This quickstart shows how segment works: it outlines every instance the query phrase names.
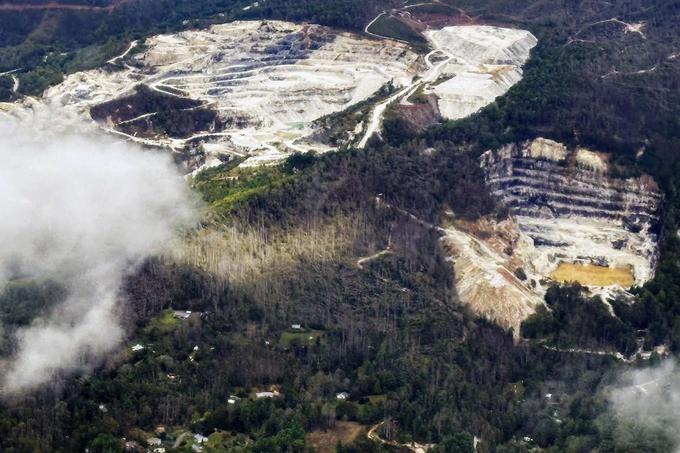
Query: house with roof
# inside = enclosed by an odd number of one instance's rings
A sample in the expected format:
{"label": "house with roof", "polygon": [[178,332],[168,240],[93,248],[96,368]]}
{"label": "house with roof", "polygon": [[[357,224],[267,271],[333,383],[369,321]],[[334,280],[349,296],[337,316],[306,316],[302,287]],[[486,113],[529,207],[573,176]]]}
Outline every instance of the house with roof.
{"label": "house with roof", "polygon": [[339,400],[346,400],[350,397],[349,393],[345,392],[341,392],[336,394],[336,399]]}
{"label": "house with roof", "polygon": [[181,320],[185,320],[190,318],[192,314],[192,312],[188,310],[184,311],[179,311],[175,310],[173,314],[174,318]]}
{"label": "house with roof", "polygon": [[197,433],[193,436],[196,443],[202,444],[206,443],[208,440],[209,439],[201,434]]}

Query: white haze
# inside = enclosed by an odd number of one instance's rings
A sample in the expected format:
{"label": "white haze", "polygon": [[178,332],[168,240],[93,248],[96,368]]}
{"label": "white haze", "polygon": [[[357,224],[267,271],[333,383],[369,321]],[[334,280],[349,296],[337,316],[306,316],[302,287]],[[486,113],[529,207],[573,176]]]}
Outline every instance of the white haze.
{"label": "white haze", "polygon": [[617,385],[608,390],[608,397],[615,415],[623,419],[649,429],[662,433],[675,444],[675,451],[680,453],[680,370],[675,360],[669,359],[654,367],[628,371],[621,376]]}
{"label": "white haze", "polygon": [[196,203],[168,156],[138,148],[89,131],[77,133],[55,126],[60,114],[54,111],[29,114],[20,120],[0,119],[0,290],[13,275],[25,275],[38,280],[55,280],[68,290],[67,300],[17,333],[18,351],[3,367],[2,390],[5,394],[24,391],[48,382],[55,374],[88,367],[97,359],[117,346],[124,335],[117,315],[123,277],[146,257],[160,252],[178,230],[192,225],[196,219]]}

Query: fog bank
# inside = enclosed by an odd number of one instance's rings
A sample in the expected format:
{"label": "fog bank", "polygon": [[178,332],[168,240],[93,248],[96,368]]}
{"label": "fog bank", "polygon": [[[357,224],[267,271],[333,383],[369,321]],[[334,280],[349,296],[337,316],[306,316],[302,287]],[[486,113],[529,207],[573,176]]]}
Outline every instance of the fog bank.
{"label": "fog bank", "polygon": [[46,383],[55,373],[87,367],[119,343],[123,335],[117,315],[122,278],[146,257],[161,252],[163,247],[180,229],[192,226],[197,220],[196,204],[184,181],[167,155],[142,150],[134,145],[120,142],[92,131],[73,133],[73,126],[59,128],[53,125],[59,114],[42,112],[15,119],[0,118],[0,288],[13,278],[51,279],[63,285],[69,294],[65,302],[41,316],[17,334],[18,348],[16,355],[3,365],[2,387],[3,393],[14,393]]}
{"label": "fog bank", "polygon": [[647,368],[631,370],[621,375],[617,384],[608,390],[607,394],[615,416],[663,436],[674,444],[676,453],[680,451],[680,370],[674,359],[668,359],[655,366]]}

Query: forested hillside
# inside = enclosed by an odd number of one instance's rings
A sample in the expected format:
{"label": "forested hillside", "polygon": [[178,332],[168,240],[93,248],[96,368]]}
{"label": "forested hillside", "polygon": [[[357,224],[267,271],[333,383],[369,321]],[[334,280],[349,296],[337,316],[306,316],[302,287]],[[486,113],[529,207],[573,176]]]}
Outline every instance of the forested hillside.
{"label": "forested hillside", "polygon": [[[374,138],[365,149],[317,155],[296,154],[277,167],[238,169],[238,159],[195,175],[189,182],[207,204],[202,228],[189,234],[171,255],[150,259],[126,281],[124,318],[129,334],[119,351],[89,373],[56,379],[58,385],[0,403],[0,450],[8,452],[115,452],[146,447],[151,437],[161,439],[170,451],[191,452],[195,432],[208,437],[204,452],[305,452],[320,435],[332,439],[326,451],[351,452],[405,451],[366,436],[373,427],[379,438],[402,444],[413,441],[435,444],[433,452],[486,452],[671,452],[678,445],[669,430],[619,418],[611,411],[604,391],[627,369],[653,367],[660,357],[617,356],[633,352],[640,341],[647,349],[666,344],[675,355],[680,344],[680,241],[676,233],[680,219],[680,33],[680,3],[669,1],[590,1],[446,0],[477,22],[527,28],[540,39],[521,80],[508,94],[469,119],[440,124],[414,133],[393,117],[381,139]],[[487,190],[477,157],[488,148],[540,136],[609,151],[637,172],[648,172],[658,180],[665,197],[660,261],[655,279],[624,300],[611,301],[612,311],[577,285],[554,286],[547,292],[546,305],[523,325],[520,339],[471,313],[458,301],[450,263],[441,247],[438,226],[447,210],[465,220],[508,215]],[[245,11],[250,1],[125,1],[106,11],[0,11],[0,71],[20,68],[22,93],[37,93],[67,72],[101,63],[141,36],[219,21],[267,17],[311,21],[359,31],[391,2],[375,0],[292,1],[269,0]],[[17,328],[60,298],[61,287],[17,280],[0,295],[2,324]],[[11,329],[3,332],[3,353],[14,349]],[[356,429],[355,437],[339,435],[348,426]],[[79,2],[104,7],[107,2]],[[256,396],[271,391],[274,398]]]}

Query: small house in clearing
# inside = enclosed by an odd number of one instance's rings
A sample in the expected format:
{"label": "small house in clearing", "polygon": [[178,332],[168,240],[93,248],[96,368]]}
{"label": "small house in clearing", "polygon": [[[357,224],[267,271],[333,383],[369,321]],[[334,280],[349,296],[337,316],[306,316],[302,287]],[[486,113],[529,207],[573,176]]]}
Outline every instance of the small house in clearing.
{"label": "small house in clearing", "polygon": [[124,447],[126,452],[131,453],[146,453],[147,450],[138,443],[139,442],[133,441],[126,441]]}
{"label": "small house in clearing", "polygon": [[183,320],[185,320],[191,317],[192,312],[187,310],[188,311],[179,311],[175,310],[173,315],[176,319]]}
{"label": "small house in clearing", "polygon": [[273,398],[278,395],[273,392],[267,391],[263,392],[257,392],[255,395],[257,399],[268,398]]}
{"label": "small house in clearing", "polygon": [[196,312],[189,310],[173,310],[172,314],[174,318],[180,321],[185,321],[191,319],[195,320],[198,319],[204,319],[208,316],[206,312]]}
{"label": "small house in clearing", "polygon": [[197,433],[198,434],[194,434],[194,439],[197,443],[202,444],[206,443],[208,440],[208,438],[202,435]]}

